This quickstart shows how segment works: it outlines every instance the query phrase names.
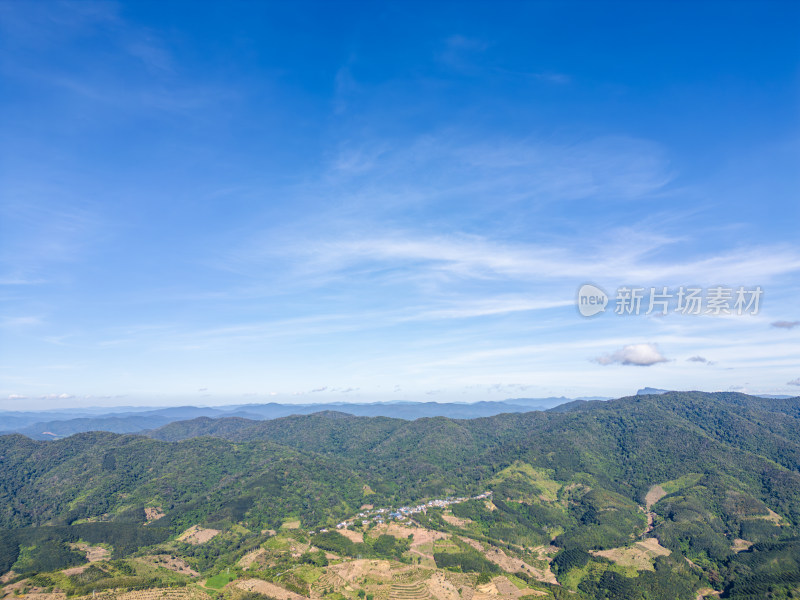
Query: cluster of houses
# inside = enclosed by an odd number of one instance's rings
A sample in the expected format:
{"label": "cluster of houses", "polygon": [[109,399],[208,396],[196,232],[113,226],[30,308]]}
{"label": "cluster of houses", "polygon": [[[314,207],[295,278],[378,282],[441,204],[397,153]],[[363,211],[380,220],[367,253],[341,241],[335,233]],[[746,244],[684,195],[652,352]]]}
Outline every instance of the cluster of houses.
{"label": "cluster of houses", "polygon": [[337,529],[341,529],[349,527],[353,525],[360,520],[362,525],[367,525],[373,521],[378,525],[390,520],[402,521],[417,513],[425,512],[430,508],[443,508],[453,504],[464,502],[473,499],[479,500],[489,498],[493,492],[487,491],[474,497],[450,497],[443,499],[439,499],[431,500],[425,503],[414,506],[405,506],[397,509],[385,508],[371,509],[367,511],[363,511],[351,519],[343,521],[337,524]]}

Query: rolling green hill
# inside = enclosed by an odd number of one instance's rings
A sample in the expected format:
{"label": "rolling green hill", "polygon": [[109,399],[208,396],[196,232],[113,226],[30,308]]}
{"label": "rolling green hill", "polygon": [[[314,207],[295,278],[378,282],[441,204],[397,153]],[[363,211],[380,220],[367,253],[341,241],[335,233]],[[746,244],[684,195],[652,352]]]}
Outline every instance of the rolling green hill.
{"label": "rolling green hill", "polygon": [[[79,541],[110,544],[117,560],[169,540],[193,524],[228,532],[234,526],[253,532],[277,530],[290,521],[305,530],[328,527],[356,514],[363,503],[396,507],[435,498],[493,491],[491,505],[475,499],[454,506],[449,521],[435,510],[419,517],[421,526],[462,535],[524,556],[527,549],[552,543],[562,549],[553,564],[561,583],[592,599],[613,589],[661,589],[672,581],[693,589],[702,582],[735,598],[756,597],[770,586],[780,594],[800,583],[800,541],[800,399],[762,399],[740,394],[669,393],[600,402],[579,402],[552,410],[457,421],[438,416],[411,421],[328,412],[263,421],[236,418],[200,419],[172,423],[145,436],[91,432],[45,443],[17,435],[0,436],[0,570],[48,571],[77,561],[69,544]],[[597,553],[628,547],[652,536],[671,554],[656,559],[653,574],[625,571]],[[213,551],[202,564],[216,564]],[[393,550],[396,559],[406,550]]]}

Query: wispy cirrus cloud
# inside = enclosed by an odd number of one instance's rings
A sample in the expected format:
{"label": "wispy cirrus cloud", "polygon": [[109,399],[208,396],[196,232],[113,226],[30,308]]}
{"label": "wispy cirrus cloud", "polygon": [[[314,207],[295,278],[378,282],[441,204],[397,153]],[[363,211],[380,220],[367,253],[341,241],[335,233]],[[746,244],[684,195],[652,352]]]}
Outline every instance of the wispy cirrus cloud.
{"label": "wispy cirrus cloud", "polygon": [[486,39],[458,34],[448,36],[443,40],[440,51],[436,55],[438,62],[445,67],[461,75],[492,77],[518,81],[531,80],[550,85],[564,85],[572,82],[572,76],[546,68],[538,70],[520,70],[509,67],[490,54],[494,44]]}
{"label": "wispy cirrus cloud", "polygon": [[[4,34],[4,50],[18,58],[0,63],[0,70],[10,79],[26,85],[47,86],[53,91],[48,97],[57,104],[64,99],[69,106],[92,106],[96,118],[97,108],[127,111],[128,117],[146,114],[154,109],[174,114],[190,112],[230,98],[233,94],[229,86],[217,86],[189,78],[179,72],[179,64],[174,57],[165,33],[136,23],[123,17],[116,3],[63,2],[59,3],[0,3],[0,29]],[[102,39],[106,45],[103,56],[88,49],[83,41],[87,36]],[[53,52],[64,53],[66,64],[50,62],[47,57]],[[81,70],[68,68],[70,63],[82,64]]]}
{"label": "wispy cirrus cloud", "polygon": [[193,351],[214,348],[249,347],[267,344],[279,339],[289,340],[308,339],[368,330],[383,330],[412,323],[446,322],[452,320],[496,317],[524,312],[544,311],[570,305],[573,300],[539,301],[530,298],[501,296],[496,298],[486,297],[480,300],[454,298],[438,301],[431,300],[418,306],[365,310],[353,310],[334,313],[231,323],[226,326],[206,328],[189,328],[176,324],[132,327],[107,331],[108,338],[95,342],[100,348],[119,347],[144,344],[157,349],[180,349]]}
{"label": "wispy cirrus cloud", "polygon": [[[0,328],[8,328],[27,327],[41,325],[44,321],[42,317],[38,316],[22,316],[18,317],[4,317],[0,318]],[[3,285],[1,281],[0,285]]]}
{"label": "wispy cirrus cloud", "polygon": [[[69,195],[51,185],[23,184],[17,186],[7,185],[0,206],[0,216],[9,227],[0,249],[0,281],[8,285],[28,285],[42,283],[53,278],[52,267],[81,261],[93,243],[106,235],[103,227],[104,221],[98,209],[85,202],[75,202]],[[69,207],[54,207],[42,198],[55,198],[73,201]]]}
{"label": "wispy cirrus cloud", "polygon": [[501,315],[519,312],[544,310],[573,305],[573,300],[539,300],[521,296],[519,297],[507,297],[487,298],[483,300],[474,300],[458,302],[451,302],[446,306],[424,310],[406,317],[401,317],[400,320],[423,320],[456,319]]}
{"label": "wispy cirrus cloud", "polygon": [[418,274],[427,271],[474,279],[580,279],[590,277],[623,283],[662,283],[666,285],[717,281],[740,282],[761,281],[800,270],[800,252],[793,248],[781,246],[751,248],[746,251],[733,250],[712,256],[669,261],[653,259],[652,254],[671,245],[673,239],[643,234],[641,247],[634,243],[625,250],[600,240],[591,247],[549,247],[520,243],[509,243],[475,235],[458,235],[423,237],[416,234],[388,232],[380,237],[369,237],[351,240],[329,240],[280,250],[284,257],[291,258],[291,252],[300,255],[305,268],[326,272],[361,270],[362,274],[377,273],[386,268],[408,267]]}
{"label": "wispy cirrus cloud", "polygon": [[[331,177],[340,177],[341,192],[352,201],[362,196],[366,200],[387,197],[387,185],[403,191],[396,201],[408,206],[456,198],[472,207],[479,203],[490,203],[484,208],[502,207],[521,202],[537,204],[556,201],[561,202],[591,198],[617,202],[642,198],[662,191],[675,177],[666,154],[661,146],[649,140],[625,136],[607,136],[584,140],[550,140],[515,137],[480,139],[465,136],[462,131],[443,130],[410,139],[394,139],[357,137],[340,140],[338,150],[329,159],[326,182],[331,182]],[[359,169],[341,168],[353,164],[355,155]],[[358,184],[354,189],[347,188],[347,183]]]}
{"label": "wispy cirrus cloud", "polygon": [[476,74],[482,71],[483,67],[480,58],[490,45],[486,40],[459,34],[454,34],[445,39],[437,56],[440,63],[450,69],[463,73],[471,73]]}
{"label": "wispy cirrus cloud", "polygon": [[[263,267],[284,267],[298,277],[293,281],[325,285],[341,276],[354,279],[413,280],[427,285],[434,278],[533,280],[606,279],[613,283],[679,285],[694,282],[747,284],[800,269],[800,252],[792,246],[720,247],[714,252],[682,252],[678,243],[686,242],[686,231],[673,211],[652,212],[631,224],[628,201],[655,201],[667,192],[675,176],[664,148],[648,140],[622,136],[607,136],[586,140],[558,141],[527,138],[475,139],[444,130],[406,140],[352,138],[341,141],[319,181],[288,192],[301,200],[334,194],[336,202],[328,202],[277,231],[270,229],[255,230],[223,256],[212,259],[223,268],[263,276]],[[577,207],[588,200],[605,203],[610,226],[599,231],[557,231],[540,225],[539,212],[574,201]],[[521,234],[519,228],[530,222],[532,229]],[[474,219],[482,218],[481,226],[476,229]]]}

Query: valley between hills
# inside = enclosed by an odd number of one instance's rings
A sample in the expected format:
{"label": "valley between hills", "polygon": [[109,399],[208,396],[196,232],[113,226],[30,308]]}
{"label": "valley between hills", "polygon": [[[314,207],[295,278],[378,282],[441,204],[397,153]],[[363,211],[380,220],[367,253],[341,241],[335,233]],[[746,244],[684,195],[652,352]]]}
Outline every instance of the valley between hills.
{"label": "valley between hills", "polygon": [[232,417],[178,421],[137,435],[87,431],[49,442],[11,433],[0,438],[0,597],[40,600],[104,598],[110,600],[456,600],[615,599],[796,598],[800,590],[800,398],[763,398],[732,393],[673,392],[603,401],[569,403],[550,410],[502,414],[474,419],[365,417],[330,411],[258,421]]}

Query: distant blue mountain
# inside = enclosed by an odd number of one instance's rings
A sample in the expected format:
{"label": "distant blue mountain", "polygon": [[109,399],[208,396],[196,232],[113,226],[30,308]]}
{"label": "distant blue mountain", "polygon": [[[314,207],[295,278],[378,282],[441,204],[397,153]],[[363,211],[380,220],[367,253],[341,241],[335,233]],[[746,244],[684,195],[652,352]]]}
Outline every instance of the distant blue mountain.
{"label": "distant blue mountain", "polygon": [[[569,398],[568,397],[512,398],[502,401],[483,401],[471,403],[449,403],[401,401],[364,403],[284,404],[277,403],[228,405],[206,407],[188,406],[166,407],[134,407],[61,409],[49,411],[0,411],[0,434],[20,433],[34,439],[51,440],[89,431],[107,431],[115,433],[139,433],[161,427],[174,422],[203,418],[215,419],[232,417],[258,421],[269,420],[295,415],[305,415],[326,411],[369,417],[383,416],[413,421],[420,418],[442,416],[454,419],[470,419],[494,416],[503,413],[518,413],[549,410],[568,412],[589,404],[611,400],[606,397],[591,397]],[[639,390],[636,395],[665,394],[668,390],[646,387]],[[786,399],[792,396],[765,395],[760,397],[775,400]]]}
{"label": "distant blue mountain", "polygon": [[637,391],[636,395],[654,395],[663,394],[669,392],[670,390],[661,389],[646,387]]}
{"label": "distant blue mountain", "polygon": [[98,408],[61,409],[53,411],[20,412],[0,411],[1,433],[20,433],[37,440],[55,439],[86,431],[109,431],[115,433],[135,433],[160,427],[173,422],[206,417],[210,418],[233,417],[254,420],[265,420],[324,411],[336,411],[358,416],[384,416],[410,420],[426,417],[444,416],[456,419],[468,419],[492,416],[503,413],[515,413],[545,410],[574,400],[566,397],[548,397],[544,398],[516,398],[503,401],[483,401],[472,403],[447,403],[402,401],[367,403],[284,404],[276,403],[233,405],[206,407],[187,406],[171,407],[137,407],[109,408],[104,412]]}

